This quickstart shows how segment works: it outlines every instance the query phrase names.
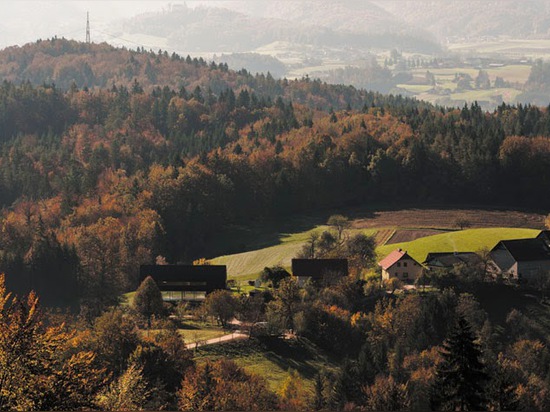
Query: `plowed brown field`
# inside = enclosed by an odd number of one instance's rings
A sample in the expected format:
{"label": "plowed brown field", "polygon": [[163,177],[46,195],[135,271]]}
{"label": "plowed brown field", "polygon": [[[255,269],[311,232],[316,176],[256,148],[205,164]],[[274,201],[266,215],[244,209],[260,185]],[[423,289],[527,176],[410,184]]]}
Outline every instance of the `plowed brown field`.
{"label": "plowed brown field", "polygon": [[371,216],[354,220],[353,227],[359,229],[388,227],[424,229],[458,229],[456,220],[461,219],[468,222],[470,228],[495,227],[509,227],[543,229],[545,214],[502,210],[462,209],[404,209],[402,210],[376,211]]}

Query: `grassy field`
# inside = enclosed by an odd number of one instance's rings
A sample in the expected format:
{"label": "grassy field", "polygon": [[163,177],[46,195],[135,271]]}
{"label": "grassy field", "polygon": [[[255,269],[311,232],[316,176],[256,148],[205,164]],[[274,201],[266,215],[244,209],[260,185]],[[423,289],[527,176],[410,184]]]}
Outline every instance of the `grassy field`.
{"label": "grassy field", "polygon": [[[212,264],[227,265],[228,278],[243,281],[256,279],[264,268],[279,265],[288,269],[291,265],[291,259],[298,255],[311,233],[316,232],[321,232],[329,228],[326,226],[318,226],[314,229],[294,234],[286,234],[281,239],[281,244],[257,250],[218,257],[211,260]],[[373,235],[376,237],[379,231],[371,229],[366,230],[360,229],[352,229],[351,233],[364,233],[368,235]],[[380,231],[381,236],[389,237],[391,234],[386,231]]]}
{"label": "grassy field", "polygon": [[[399,210],[379,210],[351,209],[339,212],[349,217],[352,222],[351,233],[363,233],[374,236],[382,254],[389,250],[402,246],[402,241],[385,248],[385,243],[394,236],[404,236],[403,241],[432,234],[434,230],[445,231],[456,230],[456,221],[458,217],[469,222],[472,228],[499,228],[503,226],[531,229],[543,229],[544,215],[517,211],[473,209],[423,209],[411,208]],[[320,232],[328,228],[324,225],[314,225],[315,219],[309,217],[304,219],[310,225],[298,224],[296,233],[272,233],[268,236],[257,235],[258,243],[247,242],[253,250],[245,252],[220,256],[210,260],[214,264],[223,264],[228,266],[228,278],[243,281],[255,279],[264,268],[277,265],[289,268],[291,264],[291,259],[297,255],[312,232]],[[462,240],[455,240],[456,232],[448,235],[448,242],[455,242],[470,250],[477,250],[484,246],[492,247],[504,234],[503,238],[530,237],[532,233],[537,234],[536,230],[524,232],[513,229],[499,229],[495,231],[481,232],[486,237],[476,238],[480,234],[467,236]],[[439,251],[437,244],[429,244],[425,247],[435,248],[433,251]],[[452,243],[446,246],[453,252]],[[444,238],[436,238],[436,242],[441,242]]]}
{"label": "grassy field", "polygon": [[192,343],[205,341],[211,339],[218,338],[229,333],[220,328],[216,328],[210,327],[211,328],[195,329],[179,329],[178,331],[183,338],[185,343]]}
{"label": "grassy field", "polygon": [[[397,86],[402,88],[416,95],[417,98],[434,103],[446,102],[445,104],[463,101],[471,102],[475,101],[482,102],[487,102],[488,105],[499,103],[502,99],[503,101],[513,103],[522,90],[514,88],[492,88],[485,90],[470,90],[456,91],[457,83],[453,81],[456,74],[460,73],[469,74],[473,80],[478,76],[479,69],[472,67],[457,67],[453,68],[437,68],[429,70],[435,77],[437,88],[441,90],[448,89],[451,94],[445,95],[432,92],[433,87],[422,84],[426,73],[427,69],[416,69],[411,72],[420,84],[401,84]],[[526,82],[530,73],[531,67],[529,64],[512,64],[499,67],[494,67],[484,68],[493,83],[498,76],[509,82],[522,84]],[[409,83],[414,83],[417,81],[413,81]]]}
{"label": "grassy field", "polygon": [[271,390],[278,391],[286,378],[290,369],[296,370],[304,380],[304,385],[308,391],[313,392],[314,376],[321,370],[334,370],[338,367],[336,361],[306,339],[288,340],[266,338],[261,340],[255,339],[228,343],[221,345],[206,346],[197,351],[196,358],[198,362],[207,359],[215,360],[224,357],[229,358],[248,371],[265,377]]}
{"label": "grassy field", "polygon": [[409,242],[399,243],[381,246],[377,250],[380,258],[384,257],[392,251],[398,248],[405,250],[414,258],[420,262],[423,262],[429,252],[452,252],[457,251],[462,252],[471,251],[475,252],[483,248],[492,248],[501,240],[525,238],[533,238],[540,232],[534,229],[510,228],[483,228],[481,229],[471,229],[446,233],[425,237]]}
{"label": "grassy field", "polygon": [[546,39],[505,39],[489,42],[483,42],[453,43],[448,46],[449,50],[466,53],[471,52],[481,54],[493,55],[497,54],[510,57],[529,58],[546,58],[550,57],[550,40]]}

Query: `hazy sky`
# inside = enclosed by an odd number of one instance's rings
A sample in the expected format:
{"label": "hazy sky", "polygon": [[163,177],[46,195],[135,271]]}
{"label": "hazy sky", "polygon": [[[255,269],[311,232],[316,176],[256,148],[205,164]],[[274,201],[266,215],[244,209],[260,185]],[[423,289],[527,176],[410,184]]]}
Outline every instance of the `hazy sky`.
{"label": "hazy sky", "polygon": [[113,22],[117,22],[144,12],[161,10],[171,4],[182,4],[186,2],[175,0],[151,0],[145,1],[125,0],[111,1],[97,0],[93,1],[67,0],[0,0],[0,48],[12,45],[20,45],[37,40],[39,38],[49,38],[54,36],[85,40],[86,12],[90,12],[91,33],[93,41],[100,41],[112,39],[116,42],[116,38],[108,35],[119,35]]}

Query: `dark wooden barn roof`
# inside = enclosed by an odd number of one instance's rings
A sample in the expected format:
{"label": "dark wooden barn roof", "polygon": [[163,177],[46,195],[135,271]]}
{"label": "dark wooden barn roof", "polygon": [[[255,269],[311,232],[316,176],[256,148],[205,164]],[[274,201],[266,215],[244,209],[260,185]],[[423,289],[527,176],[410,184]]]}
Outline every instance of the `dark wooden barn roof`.
{"label": "dark wooden barn roof", "polygon": [[169,291],[204,291],[208,293],[214,290],[226,288],[227,274],[226,266],[218,265],[205,265],[201,266],[187,265],[142,265],[140,268],[140,281],[143,281],[147,276],[151,276],[157,284],[160,290]]}
{"label": "dark wooden barn roof", "polygon": [[481,260],[480,256],[473,252],[432,252],[428,254],[424,263],[429,266],[439,266],[448,268],[458,264],[474,265],[482,261]]}
{"label": "dark wooden barn roof", "polygon": [[497,244],[493,250],[501,248],[505,248],[512,256],[517,261],[529,261],[550,260],[550,248],[544,240],[540,238],[535,238],[532,239],[503,240]]}
{"label": "dark wooden barn roof", "polygon": [[294,276],[310,277],[314,279],[320,279],[328,275],[344,276],[348,276],[348,263],[347,259],[292,259],[292,272]]}

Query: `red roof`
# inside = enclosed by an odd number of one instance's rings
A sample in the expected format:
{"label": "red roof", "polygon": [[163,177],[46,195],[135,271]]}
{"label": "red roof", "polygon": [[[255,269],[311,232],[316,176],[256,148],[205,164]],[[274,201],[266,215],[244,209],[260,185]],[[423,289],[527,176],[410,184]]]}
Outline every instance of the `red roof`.
{"label": "red roof", "polygon": [[395,249],[397,250],[392,251],[389,255],[378,263],[378,265],[382,267],[385,271],[386,270],[392,266],[397,262],[404,257],[406,257],[413,260],[407,253],[407,252],[400,249]]}

